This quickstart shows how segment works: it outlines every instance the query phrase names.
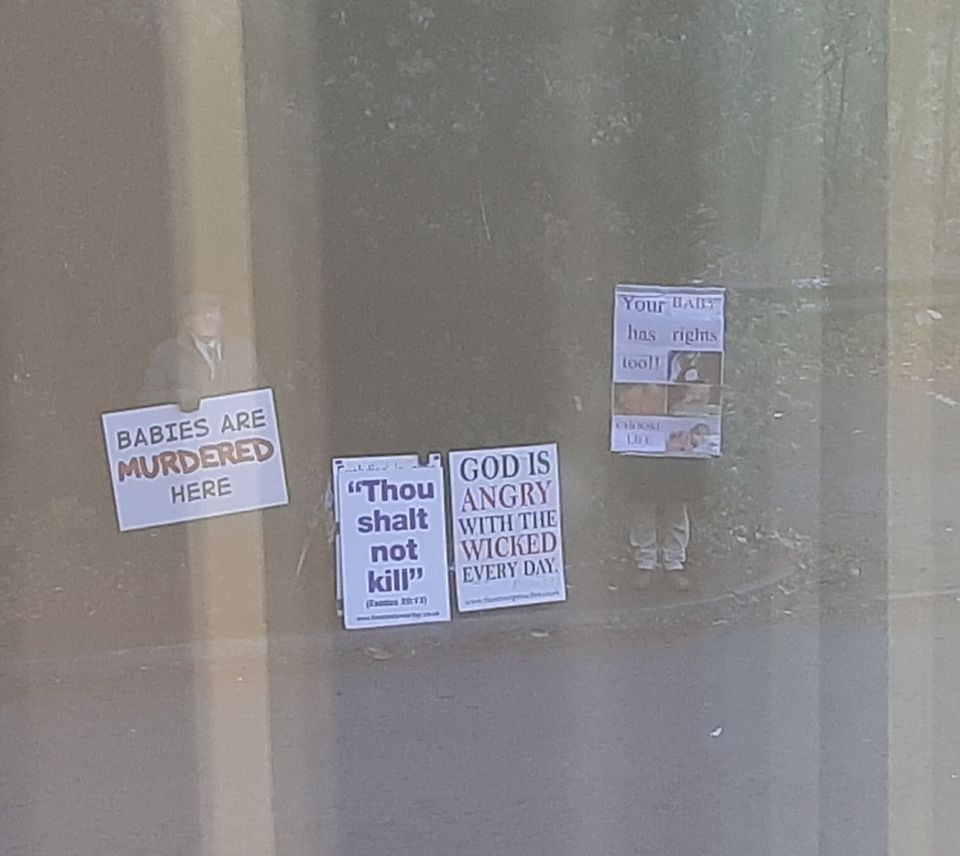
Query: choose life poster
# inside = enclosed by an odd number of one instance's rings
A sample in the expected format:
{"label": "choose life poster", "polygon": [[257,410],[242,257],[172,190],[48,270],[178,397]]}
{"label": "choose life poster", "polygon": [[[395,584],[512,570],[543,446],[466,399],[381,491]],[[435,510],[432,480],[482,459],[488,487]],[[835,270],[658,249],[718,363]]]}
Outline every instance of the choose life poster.
{"label": "choose life poster", "polygon": [[717,287],[673,287],[619,284],[614,291],[611,450],[618,453],[664,457],[719,457],[722,433],[721,421],[725,322],[725,290]]}
{"label": "choose life poster", "polygon": [[553,444],[453,452],[449,454],[455,575],[458,607],[461,612],[562,601],[566,599],[562,534],[558,447]]}
{"label": "choose life poster", "polygon": [[337,473],[337,486],[343,594],[344,622],[347,629],[369,628],[448,621],[450,616],[443,467],[438,464],[367,473],[342,467]]}
{"label": "choose life poster", "polygon": [[286,505],[288,496],[278,424],[272,390],[267,388],[204,399],[196,412],[186,414],[174,405],[161,405],[103,414],[101,418],[119,529],[127,531]]}

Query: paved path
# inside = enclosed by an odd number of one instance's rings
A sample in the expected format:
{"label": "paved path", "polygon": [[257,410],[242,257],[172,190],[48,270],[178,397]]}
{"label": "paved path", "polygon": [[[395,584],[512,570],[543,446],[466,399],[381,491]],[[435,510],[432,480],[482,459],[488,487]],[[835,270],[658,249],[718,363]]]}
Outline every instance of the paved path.
{"label": "paved path", "polygon": [[[271,770],[277,854],[651,854],[760,856],[884,854],[888,805],[887,624],[881,608],[801,613],[719,626],[561,631],[542,637],[517,633],[447,641],[398,636],[391,648],[337,652],[306,644],[278,645],[270,663],[268,765]],[[0,854],[198,854],[213,797],[204,786],[202,727],[207,695],[193,681],[199,665],[175,650],[64,662],[0,677]],[[960,605],[952,598],[937,603],[935,768],[931,771],[938,853],[953,853],[960,830],[955,807],[960,796],[960,753],[955,713],[960,707],[960,675],[952,665],[960,655]],[[226,648],[203,667],[236,724],[255,716],[264,694],[249,645]]]}

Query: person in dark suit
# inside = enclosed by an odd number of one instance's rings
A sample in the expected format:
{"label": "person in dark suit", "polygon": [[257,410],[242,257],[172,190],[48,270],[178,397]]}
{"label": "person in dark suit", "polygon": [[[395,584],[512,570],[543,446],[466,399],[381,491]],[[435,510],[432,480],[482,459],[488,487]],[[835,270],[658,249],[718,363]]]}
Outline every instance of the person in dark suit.
{"label": "person in dark suit", "polygon": [[152,352],[141,398],[142,405],[177,404],[185,413],[197,410],[202,398],[250,389],[256,385],[256,357],[249,342],[224,335],[222,300],[217,295],[204,291],[195,291],[188,294],[181,302],[179,309],[179,330],[175,337],[162,343]]}

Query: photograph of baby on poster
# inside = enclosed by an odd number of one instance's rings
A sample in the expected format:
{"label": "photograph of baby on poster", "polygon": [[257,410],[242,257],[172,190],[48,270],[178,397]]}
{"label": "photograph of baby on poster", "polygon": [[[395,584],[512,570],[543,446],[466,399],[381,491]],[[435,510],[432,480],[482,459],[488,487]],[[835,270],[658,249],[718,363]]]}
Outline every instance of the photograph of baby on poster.
{"label": "photograph of baby on poster", "polygon": [[715,352],[671,351],[669,359],[669,379],[672,383],[685,384],[702,384],[718,386],[722,383],[722,353]]}
{"label": "photograph of baby on poster", "polygon": [[667,440],[667,454],[682,455],[720,455],[720,443],[719,422],[715,419],[703,422],[692,419],[686,421],[686,425],[682,423],[672,430]]}
{"label": "photograph of baby on poster", "polygon": [[720,386],[701,384],[685,384],[669,387],[667,411],[669,415],[683,416],[710,415],[720,415],[720,394],[721,390]]}
{"label": "photograph of baby on poster", "polygon": [[662,384],[644,384],[614,384],[614,414],[624,416],[661,416],[667,413],[667,387]]}
{"label": "photograph of baby on poster", "polygon": [[719,435],[711,430],[711,426],[704,422],[698,422],[688,429],[684,428],[672,431],[668,437],[667,454],[704,455],[714,455],[719,453]]}

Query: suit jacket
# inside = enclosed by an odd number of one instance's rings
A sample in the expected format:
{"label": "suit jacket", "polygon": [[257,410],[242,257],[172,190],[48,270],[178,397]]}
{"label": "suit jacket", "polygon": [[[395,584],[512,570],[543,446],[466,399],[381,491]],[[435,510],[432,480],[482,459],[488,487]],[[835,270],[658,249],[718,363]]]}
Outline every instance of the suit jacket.
{"label": "suit jacket", "polygon": [[160,344],[152,353],[141,399],[143,405],[179,403],[182,391],[189,391],[202,398],[255,388],[258,382],[255,355],[251,345],[242,339],[222,338],[221,343],[221,355],[212,375],[209,365],[197,348],[192,338],[185,334]]}

